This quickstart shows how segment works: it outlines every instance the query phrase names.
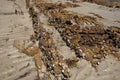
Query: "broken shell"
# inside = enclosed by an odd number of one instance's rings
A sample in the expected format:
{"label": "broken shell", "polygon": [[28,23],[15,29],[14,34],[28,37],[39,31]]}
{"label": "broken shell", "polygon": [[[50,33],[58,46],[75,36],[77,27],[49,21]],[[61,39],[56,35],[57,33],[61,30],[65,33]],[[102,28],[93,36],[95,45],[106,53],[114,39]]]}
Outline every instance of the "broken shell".
{"label": "broken shell", "polygon": [[66,70],[65,68],[63,72],[62,72],[65,78],[69,78],[70,77],[67,67]]}

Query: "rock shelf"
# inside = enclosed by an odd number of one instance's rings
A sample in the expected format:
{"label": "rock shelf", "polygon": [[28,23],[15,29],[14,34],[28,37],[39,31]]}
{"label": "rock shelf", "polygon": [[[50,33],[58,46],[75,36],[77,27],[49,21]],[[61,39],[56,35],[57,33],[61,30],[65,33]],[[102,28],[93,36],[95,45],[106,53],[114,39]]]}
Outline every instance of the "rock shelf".
{"label": "rock shelf", "polygon": [[[96,19],[96,18],[88,16],[80,15],[76,13],[64,10],[63,9],[67,7],[65,7],[60,10],[59,6],[55,7],[50,5],[55,5],[56,4],[52,3],[49,5],[48,3],[37,3],[36,5],[40,11],[40,12],[45,14],[49,19],[48,18],[49,25],[51,25],[55,27],[58,31],[60,34],[63,40],[66,42],[67,46],[68,46],[76,52],[76,55],[77,57],[87,59],[85,60],[90,61],[91,64],[97,71],[96,67],[106,56],[106,55],[110,54],[113,55],[119,59],[120,57],[119,51],[120,45],[119,47],[120,41],[120,37],[116,36],[119,35],[119,31],[120,29],[116,27],[112,27],[105,29],[104,28],[105,26]],[[52,8],[48,10],[48,8],[44,8],[49,6],[53,7]],[[40,6],[43,4],[47,4],[47,6]],[[72,5],[71,7],[73,7]]]}
{"label": "rock shelf", "polygon": [[[73,8],[79,6],[79,5],[67,2],[63,3],[50,3],[42,2],[39,0],[35,0],[33,6],[29,8],[30,17],[32,18],[34,33],[35,34],[31,35],[31,40],[34,42],[38,41],[39,42],[38,44],[41,54],[39,55],[36,54],[35,60],[36,66],[38,70],[38,75],[40,80],[69,80],[70,76],[70,68],[75,67],[76,67],[76,63],[80,60],[78,58],[82,59],[81,58],[86,60],[90,62],[92,67],[94,67],[97,72],[97,65],[99,65],[101,61],[103,61],[106,57],[108,55],[112,55],[119,60],[120,60],[120,28],[113,26],[111,26],[105,29],[105,26],[94,17],[82,15],[69,11],[63,10],[66,8]],[[58,52],[57,45],[56,47],[54,41],[49,32],[47,32],[43,26],[43,24],[39,18],[39,14],[44,14],[48,19],[48,26],[54,26],[55,28],[59,33],[63,40],[66,44],[69,47],[73,50],[74,50],[76,57],[71,59],[67,59],[65,60],[63,56]],[[45,68],[46,69],[42,72],[42,69],[44,68],[39,68],[40,66],[44,66]],[[44,76],[40,76],[42,75],[41,73],[44,73]],[[38,12],[35,10],[36,8],[38,11]]]}

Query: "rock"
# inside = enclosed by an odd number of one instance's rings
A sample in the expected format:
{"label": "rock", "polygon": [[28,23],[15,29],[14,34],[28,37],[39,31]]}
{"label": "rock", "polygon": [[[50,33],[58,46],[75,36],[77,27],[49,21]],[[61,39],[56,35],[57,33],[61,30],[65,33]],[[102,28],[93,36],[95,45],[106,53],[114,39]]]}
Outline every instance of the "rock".
{"label": "rock", "polygon": [[24,52],[25,52],[25,54],[29,56],[33,56],[39,53],[40,55],[40,49],[36,46],[29,46],[31,47],[27,47]]}
{"label": "rock", "polygon": [[13,46],[16,47],[19,51],[20,52],[24,52],[25,48],[25,43],[23,41],[19,40],[14,40]]}
{"label": "rock", "polygon": [[55,74],[61,74],[61,67],[57,64],[54,65],[54,70]]}

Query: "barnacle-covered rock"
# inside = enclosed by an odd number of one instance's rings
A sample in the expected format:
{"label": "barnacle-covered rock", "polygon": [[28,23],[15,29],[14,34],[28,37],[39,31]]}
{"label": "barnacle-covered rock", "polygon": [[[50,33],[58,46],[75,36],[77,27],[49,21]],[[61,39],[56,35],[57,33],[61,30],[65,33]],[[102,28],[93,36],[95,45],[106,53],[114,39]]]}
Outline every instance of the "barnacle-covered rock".
{"label": "barnacle-covered rock", "polygon": [[[114,27],[110,27],[109,29],[105,29],[103,24],[96,19],[96,18],[88,16],[81,16],[68,11],[65,11],[61,12],[56,12],[50,15],[55,15],[52,17],[53,21],[51,19],[50,23],[55,26],[56,30],[58,30],[58,31],[63,39],[66,43],[71,49],[75,50],[76,54],[77,57],[81,58],[81,57],[87,60],[88,61],[90,61],[91,65],[96,68],[96,64],[97,65],[104,59],[106,55],[115,53],[115,54],[119,55],[116,53],[118,52],[117,49],[115,50],[116,52],[108,50],[110,49],[109,47],[119,48],[120,43],[119,36],[119,30]],[[103,48],[106,44],[108,48],[104,49]],[[59,22],[58,20],[59,18]],[[96,50],[97,48],[97,52]],[[68,17],[69,16],[71,17]]]}
{"label": "barnacle-covered rock", "polygon": [[[107,29],[105,29],[103,24],[97,20],[97,18],[89,16],[81,15],[78,14],[71,11],[63,10],[66,8],[71,7],[75,7],[75,5],[71,3],[67,2],[63,4],[64,3],[48,3],[42,2],[38,0],[35,0],[35,5],[39,11],[41,13],[48,17],[48,18],[49,25],[51,25],[55,27],[55,28],[60,34],[62,38],[66,43],[66,45],[70,47],[71,49],[75,51],[76,56],[75,58],[68,59],[64,60],[64,59],[59,53],[57,47],[54,42],[53,38],[52,38],[50,33],[47,32],[45,28],[43,28],[43,25],[40,20],[38,16],[40,15],[31,7],[29,12],[32,18],[33,23],[33,27],[35,35],[33,35],[31,36],[31,40],[33,40],[35,39],[39,41],[39,47],[42,53],[40,56],[46,68],[46,72],[49,72],[54,78],[55,79],[61,80],[63,79],[65,80],[70,78],[69,69],[69,68],[74,67],[78,66],[77,65],[76,63],[79,61],[76,57],[84,59],[90,62],[93,68],[94,67],[97,71],[97,64],[98,66],[100,62],[105,59],[106,55],[108,55],[110,54],[120,59],[119,49],[120,45],[120,33],[119,28],[115,27],[111,27]],[[37,53],[37,49],[35,47],[35,51],[32,52],[32,47],[28,47],[30,48],[26,48],[27,53],[32,53],[28,55],[34,55],[34,52]],[[40,65],[42,64],[38,64],[36,65]],[[37,60],[38,62],[40,61],[38,60]],[[78,1],[80,0],[76,0]]]}

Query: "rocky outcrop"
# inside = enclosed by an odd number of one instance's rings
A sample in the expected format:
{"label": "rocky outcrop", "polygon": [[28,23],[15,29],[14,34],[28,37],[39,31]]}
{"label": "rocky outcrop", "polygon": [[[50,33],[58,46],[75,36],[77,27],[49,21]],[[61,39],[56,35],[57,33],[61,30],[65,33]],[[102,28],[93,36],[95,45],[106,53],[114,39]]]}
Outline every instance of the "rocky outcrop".
{"label": "rocky outcrop", "polygon": [[[104,29],[105,26],[95,18],[90,16],[80,15],[71,11],[67,11],[63,9],[65,8],[72,7],[72,8],[75,6],[68,6],[68,3],[62,3],[58,4],[50,3],[36,3],[36,5],[41,12],[43,14],[48,17],[48,21],[49,25],[54,26],[55,28],[60,34],[62,38],[66,43],[67,46],[71,48],[71,49],[75,51],[76,57],[85,59],[86,60],[90,62],[93,68],[94,67],[97,71],[97,66],[106,56],[107,55],[112,55],[119,59],[120,59],[119,50],[118,50],[120,46],[119,43],[120,43],[119,32],[120,28],[110,27],[112,29]],[[43,43],[44,40],[39,39],[40,44],[38,44],[43,46],[45,45],[50,41],[45,41],[46,43]],[[68,63],[70,62],[72,61],[68,61]],[[44,34],[43,37],[45,36]],[[47,40],[50,38],[46,39]],[[71,5],[73,5],[72,3]],[[117,43],[119,44],[116,44]]]}

